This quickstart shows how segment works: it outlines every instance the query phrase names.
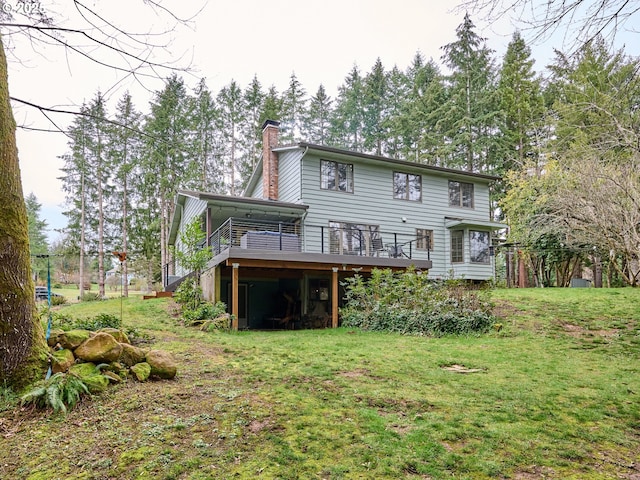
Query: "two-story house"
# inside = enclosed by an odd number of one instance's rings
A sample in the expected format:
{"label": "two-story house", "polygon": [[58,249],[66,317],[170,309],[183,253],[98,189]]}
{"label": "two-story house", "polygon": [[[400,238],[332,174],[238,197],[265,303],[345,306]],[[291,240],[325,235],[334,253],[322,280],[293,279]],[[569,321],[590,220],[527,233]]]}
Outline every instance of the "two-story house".
{"label": "two-story house", "polygon": [[[266,121],[263,127],[263,149],[262,156],[243,196],[236,197],[189,191],[179,191],[168,244],[181,248],[179,232],[195,217],[199,217],[214,256],[200,280],[207,300],[225,302],[234,316],[233,328],[269,328],[339,326],[338,309],[342,297],[341,280],[356,273],[367,274],[374,268],[406,269],[411,266],[433,278],[451,276],[473,280],[491,280],[494,270],[490,232],[506,227],[490,220],[489,186],[497,177],[425,165],[302,142],[284,146],[278,144],[278,122]],[[176,264],[174,280],[189,273]]]}

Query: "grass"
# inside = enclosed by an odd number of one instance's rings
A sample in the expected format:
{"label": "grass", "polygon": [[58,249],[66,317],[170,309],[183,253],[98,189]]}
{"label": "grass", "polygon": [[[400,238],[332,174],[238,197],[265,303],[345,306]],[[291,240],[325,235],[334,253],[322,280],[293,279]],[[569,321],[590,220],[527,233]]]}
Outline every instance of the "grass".
{"label": "grass", "polygon": [[[279,479],[492,479],[637,479],[640,475],[640,289],[496,290],[494,298],[504,329],[485,336],[426,338],[359,332],[346,329],[306,331],[207,333],[181,327],[167,312],[167,300],[124,299],[124,324],[152,334],[155,347],[171,351],[181,364],[176,381],[139,384],[131,381],[77,407],[65,416],[0,407],[0,478],[125,478],[201,479],[252,478]],[[120,312],[120,299],[66,306],[65,312],[80,316]],[[455,373],[442,367],[461,365],[477,373]],[[11,393],[0,392],[0,401],[11,404]]]}

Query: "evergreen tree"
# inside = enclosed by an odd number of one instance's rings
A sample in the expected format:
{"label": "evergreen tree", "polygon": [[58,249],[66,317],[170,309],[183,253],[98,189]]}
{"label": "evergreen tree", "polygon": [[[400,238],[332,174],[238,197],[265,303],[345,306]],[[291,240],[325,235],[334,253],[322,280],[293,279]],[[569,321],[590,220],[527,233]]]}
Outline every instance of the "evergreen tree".
{"label": "evergreen tree", "polygon": [[193,143],[193,154],[198,160],[198,190],[220,193],[224,191],[224,172],[221,164],[222,148],[220,136],[217,130],[219,119],[219,111],[204,79],[201,79],[194,92],[193,104],[193,128],[194,132]]}
{"label": "evergreen tree", "polygon": [[533,68],[534,61],[531,57],[531,51],[520,34],[516,32],[508,46],[500,73],[498,92],[500,103],[500,110],[503,116],[501,127],[502,131],[504,155],[505,159],[503,165],[497,167],[496,173],[501,175],[515,166],[521,167],[526,163],[526,159],[535,156],[540,146],[540,130],[545,112],[540,81],[535,75]]}
{"label": "evergreen tree", "polygon": [[94,242],[96,238],[94,234],[97,230],[96,215],[87,215],[87,212],[94,211],[95,186],[91,181],[92,175],[90,165],[90,137],[92,133],[91,120],[89,107],[85,104],[80,108],[80,115],[76,116],[68,133],[69,140],[68,145],[70,152],[62,156],[64,165],[61,169],[64,174],[61,178],[66,195],[65,200],[68,208],[64,213],[67,218],[67,226],[64,231],[66,237],[77,243],[74,249],[78,255],[79,275],[78,279],[79,295],[81,299],[84,295],[86,280],[86,257],[89,245]]}
{"label": "evergreen tree", "polygon": [[475,26],[467,13],[463,22],[456,30],[457,40],[443,47],[444,52],[443,60],[452,73],[447,77],[448,101],[440,111],[443,117],[450,153],[449,166],[464,168],[469,171],[492,171],[496,145],[497,115],[493,61],[491,56],[492,52],[486,45],[485,40],[474,31]]}
{"label": "evergreen tree", "polygon": [[[172,263],[167,244],[170,222],[174,212],[174,199],[178,189],[196,187],[198,183],[197,174],[197,161],[192,161],[190,145],[192,135],[191,126],[191,103],[183,80],[175,74],[167,79],[164,89],[156,93],[151,103],[151,112],[145,124],[145,129],[147,142],[142,171],[145,199],[148,206],[158,201],[160,256],[164,281],[168,272],[172,274],[171,267]],[[149,199],[148,195],[155,195],[156,200]],[[167,271],[163,266],[169,266]]]}
{"label": "evergreen tree", "polygon": [[306,113],[304,125],[304,135],[306,140],[312,143],[323,145],[327,144],[329,138],[331,117],[333,112],[332,107],[333,100],[328,96],[323,85],[321,83],[316,93],[310,100],[309,107]]}
{"label": "evergreen tree", "polygon": [[104,98],[99,91],[88,106],[89,119],[89,135],[87,139],[87,172],[90,176],[87,180],[92,184],[95,190],[95,204],[97,210],[93,212],[97,221],[97,241],[96,250],[98,265],[98,285],[100,298],[105,296],[105,264],[106,230],[107,226],[106,209],[111,191],[109,184],[111,167],[108,157],[108,137],[109,133]]}
{"label": "evergreen tree", "polygon": [[49,250],[46,233],[47,225],[46,220],[41,220],[40,215],[42,206],[38,201],[33,191],[25,199],[25,204],[27,212],[29,241],[29,246],[31,258],[32,270],[36,278],[41,280],[46,279],[47,271],[47,260],[45,259],[36,257],[36,255],[41,255],[48,254]]}
{"label": "evergreen tree", "polygon": [[294,73],[292,73],[288,88],[283,92],[282,99],[282,120],[280,128],[282,143],[291,143],[301,139],[301,133],[303,130],[303,119],[305,118],[306,106],[306,92]]}
{"label": "evergreen tree", "polygon": [[275,86],[271,86],[266,94],[263,105],[259,123],[261,128],[266,120],[275,120],[280,121],[283,117],[283,102],[279,95]]}
{"label": "evergreen tree", "polygon": [[379,156],[383,154],[383,145],[387,138],[388,117],[387,100],[388,88],[386,74],[380,58],[378,58],[373,66],[371,72],[364,78],[364,127],[363,131],[364,135],[364,149],[373,153]]}
{"label": "evergreen tree", "polygon": [[[133,179],[136,167],[140,163],[142,156],[142,141],[140,132],[141,122],[141,115],[135,108],[130,95],[127,91],[119,101],[116,110],[115,122],[110,131],[110,148],[109,152],[113,173],[114,192],[112,198],[112,203],[114,215],[114,228],[119,234],[119,241],[114,242],[118,252],[129,252],[129,236],[131,232],[131,224],[132,202],[134,198]],[[122,295],[128,298],[128,273],[129,263],[127,259],[122,264],[122,270],[120,274],[124,277]]]}
{"label": "evergreen tree", "polygon": [[262,126],[261,118],[265,100],[265,94],[262,89],[262,86],[255,75],[253,80],[244,92],[244,96],[246,112],[246,120],[244,128],[244,135],[247,140],[247,159],[246,163],[250,174],[245,176],[245,180],[248,180],[249,175],[253,172],[261,152],[262,136],[261,128]]}
{"label": "evergreen tree", "polygon": [[446,118],[441,111],[442,106],[447,103],[447,99],[442,75],[438,67],[432,59],[425,64],[421,56],[417,54],[407,72],[407,77],[411,87],[402,109],[402,122],[404,133],[404,158],[422,163],[440,166],[444,166],[444,137],[442,125]]}
{"label": "evergreen tree", "polygon": [[246,121],[245,101],[242,91],[236,82],[232,80],[230,84],[222,88],[217,97],[217,102],[219,106],[220,112],[218,127],[226,147],[224,154],[225,162],[225,171],[227,179],[227,190],[229,194],[234,195],[240,192],[242,184],[241,174],[247,167],[241,163],[245,150],[245,140],[242,136],[242,128]]}
{"label": "evergreen tree", "polygon": [[356,151],[362,151],[364,146],[364,126],[365,122],[364,113],[364,82],[356,65],[346,77],[344,85],[340,86],[333,119],[331,133],[332,143],[337,146]]}
{"label": "evergreen tree", "polygon": [[385,135],[383,139],[385,147],[383,153],[393,158],[399,158],[408,159],[405,155],[404,140],[407,134],[408,125],[403,114],[410,89],[408,76],[395,66],[387,75],[387,92],[386,96],[387,110],[387,116],[384,123]]}

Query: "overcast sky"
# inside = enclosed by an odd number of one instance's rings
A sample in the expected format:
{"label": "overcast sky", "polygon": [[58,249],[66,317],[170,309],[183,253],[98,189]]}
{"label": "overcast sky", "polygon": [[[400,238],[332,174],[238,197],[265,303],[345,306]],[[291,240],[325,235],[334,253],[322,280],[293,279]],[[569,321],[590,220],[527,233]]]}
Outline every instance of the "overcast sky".
{"label": "overcast sky", "polygon": [[[300,0],[210,0],[191,22],[191,28],[182,27],[173,33],[170,45],[158,54],[161,61],[175,59],[179,65],[191,65],[194,75],[182,75],[191,88],[203,76],[210,90],[215,93],[234,78],[244,89],[256,74],[265,90],[273,84],[281,93],[287,86],[293,72],[311,96],[321,83],[333,97],[352,66],[357,65],[363,73],[368,73],[378,56],[386,69],[395,65],[404,70],[418,51],[440,63],[441,47],[455,40],[455,29],[462,21],[465,13],[453,10],[457,2],[441,0],[325,0],[319,3]],[[72,110],[93,97],[98,90],[107,93],[111,110],[126,89],[130,90],[138,109],[146,113],[152,91],[162,89],[162,82],[145,81],[146,91],[139,83],[116,72],[93,65],[58,47],[37,45],[35,50],[23,39],[15,38],[9,55],[9,82],[11,96],[47,106],[61,106]],[[41,214],[51,228],[61,228],[67,223],[63,214],[64,194],[59,180],[61,161],[57,157],[67,152],[65,135],[19,130],[17,138],[24,193],[34,192],[43,207]],[[151,30],[150,24],[162,28],[164,24],[147,10],[133,9],[131,0],[113,0],[109,2],[88,2],[117,22],[137,32]],[[515,28],[507,19],[490,26],[472,17],[480,35],[486,37],[499,62]],[[32,108],[14,105],[17,124],[43,129],[52,127],[43,116]],[[533,46],[538,72],[551,60],[553,41]],[[74,13],[65,11],[56,1],[41,0],[44,12],[60,19],[73,18]],[[195,0],[165,2],[180,16],[196,14]],[[53,116],[60,127],[67,127],[72,120],[69,116]],[[50,239],[58,238],[56,233],[50,232]],[[0,0],[15,4],[16,0]]]}

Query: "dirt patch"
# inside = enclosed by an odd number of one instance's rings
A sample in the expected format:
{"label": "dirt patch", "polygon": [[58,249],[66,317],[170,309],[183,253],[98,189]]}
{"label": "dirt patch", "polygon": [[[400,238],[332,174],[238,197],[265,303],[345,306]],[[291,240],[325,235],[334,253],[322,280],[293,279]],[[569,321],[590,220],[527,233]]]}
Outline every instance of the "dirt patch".
{"label": "dirt patch", "polygon": [[548,467],[533,465],[527,469],[519,472],[514,473],[514,480],[529,480],[550,479],[557,478],[556,473],[552,468]]}
{"label": "dirt patch", "polygon": [[506,301],[496,301],[493,310],[493,314],[498,318],[504,321],[511,320],[514,318],[512,317],[522,314],[522,311],[513,306],[512,304]]}
{"label": "dirt patch", "polygon": [[267,420],[255,420],[251,421],[247,428],[251,433],[256,434],[270,427],[270,422]]}
{"label": "dirt patch", "polygon": [[605,338],[610,338],[615,337],[619,335],[619,331],[615,329],[611,329],[591,330],[574,324],[563,323],[561,326],[564,332],[568,335],[572,337],[581,339],[589,337],[599,336]]}
{"label": "dirt patch", "polygon": [[371,372],[365,369],[356,369],[358,370],[354,370],[341,372],[337,374],[339,377],[350,378],[354,378],[369,377]]}

